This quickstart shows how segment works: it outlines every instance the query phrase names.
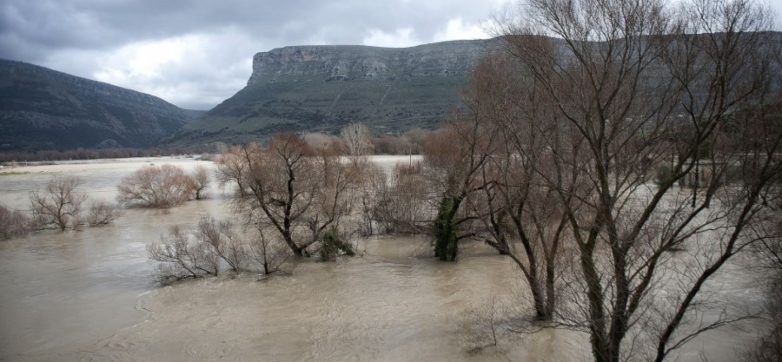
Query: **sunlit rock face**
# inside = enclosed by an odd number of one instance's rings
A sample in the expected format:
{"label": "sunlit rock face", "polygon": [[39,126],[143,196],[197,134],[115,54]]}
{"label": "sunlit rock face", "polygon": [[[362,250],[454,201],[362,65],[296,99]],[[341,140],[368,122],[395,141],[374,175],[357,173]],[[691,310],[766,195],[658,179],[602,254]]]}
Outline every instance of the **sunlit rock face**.
{"label": "sunlit rock face", "polygon": [[104,83],[78,77],[27,63],[0,59],[0,150],[27,150],[120,147],[151,147],[181,128],[186,121],[194,116],[193,112],[181,109],[157,97]]}
{"label": "sunlit rock face", "polygon": [[459,105],[459,92],[466,83],[470,70],[486,54],[499,48],[499,40],[472,40],[436,43],[407,48],[385,48],[349,45],[339,46],[296,46],[280,48],[256,54],[253,59],[253,72],[245,88],[213,109],[203,118],[185,127],[180,139],[185,143],[258,139],[280,131],[310,131],[335,132],[348,123],[357,122],[367,123],[379,133],[403,131],[414,127],[433,128],[446,116],[450,108]]}

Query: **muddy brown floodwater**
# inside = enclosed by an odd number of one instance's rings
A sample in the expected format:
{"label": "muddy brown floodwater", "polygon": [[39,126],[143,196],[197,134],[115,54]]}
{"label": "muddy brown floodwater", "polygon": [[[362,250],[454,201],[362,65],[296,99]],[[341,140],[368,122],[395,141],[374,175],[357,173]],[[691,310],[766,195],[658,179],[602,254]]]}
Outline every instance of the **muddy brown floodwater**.
{"label": "muddy brown floodwater", "polygon": [[[154,264],[147,259],[145,247],[174,225],[190,228],[203,215],[231,217],[223,191],[213,185],[206,200],[190,202],[169,211],[130,209],[111,226],[62,233],[47,231],[0,243],[0,360],[25,361],[117,360],[124,361],[305,360],[321,361],[408,360],[519,360],[558,361],[589,360],[588,336],[575,331],[546,330],[527,336],[500,330],[500,345],[475,352],[466,338],[472,309],[488,305],[492,299],[519,300],[524,288],[513,263],[478,244],[467,244],[458,263],[442,263],[431,258],[429,243],[422,237],[377,237],[360,241],[364,256],[341,259],[336,263],[299,262],[288,267],[292,272],[262,280],[253,275],[197,280],[162,288],[153,283]],[[113,200],[118,180],[146,164],[172,163],[190,169],[199,163],[214,168],[210,163],[189,159],[155,158],[30,167],[15,170],[29,173],[0,177],[0,202],[24,210],[28,193],[42,187],[52,174],[71,174],[87,179],[84,189],[95,199]],[[757,335],[756,324],[745,324],[742,329],[728,328],[702,335],[673,357],[679,360],[699,360],[702,355],[713,361],[733,361],[750,347]],[[758,308],[763,299],[755,276],[739,267],[729,268],[720,285],[710,286],[717,298],[724,297]],[[384,157],[373,159],[388,169],[396,162],[409,162],[408,157]]]}

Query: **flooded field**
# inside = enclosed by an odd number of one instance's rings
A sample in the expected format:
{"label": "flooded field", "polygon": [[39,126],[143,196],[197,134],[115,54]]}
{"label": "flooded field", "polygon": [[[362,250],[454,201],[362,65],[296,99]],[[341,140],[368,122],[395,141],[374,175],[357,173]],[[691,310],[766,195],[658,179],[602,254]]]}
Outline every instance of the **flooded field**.
{"label": "flooded field", "polygon": [[[471,312],[497,298],[510,301],[523,301],[524,290],[517,268],[507,259],[478,244],[467,244],[458,263],[441,263],[432,258],[428,240],[421,237],[378,237],[360,241],[361,257],[340,259],[336,264],[306,260],[288,265],[286,273],[260,281],[254,274],[183,282],[169,287],[158,287],[151,276],[155,265],[147,259],[146,246],[175,225],[190,228],[203,214],[225,219],[232,216],[224,191],[213,184],[206,200],[193,201],[167,211],[128,208],[113,225],[61,233],[52,231],[37,232],[23,238],[0,242],[0,360],[19,361],[117,360],[121,361],[308,360],[318,361],[409,360],[497,360],[574,361],[589,360],[588,335],[560,329],[525,335],[500,330],[498,346],[476,351],[465,341]],[[118,180],[144,165],[170,163],[190,169],[201,163],[213,170],[212,163],[190,159],[156,158],[18,168],[22,174],[0,176],[0,201],[9,206],[25,210],[29,192],[41,188],[53,174],[77,175],[85,180],[83,188],[92,199],[113,200]],[[741,356],[757,337],[760,322],[752,322],[703,334],[673,358],[680,360],[732,361]],[[722,284],[709,286],[714,299],[730,298],[735,304],[757,310],[763,301],[757,277],[737,264],[725,269]],[[379,156],[373,160],[390,169],[396,162],[410,162],[408,157]],[[529,311],[519,307],[520,318]]]}

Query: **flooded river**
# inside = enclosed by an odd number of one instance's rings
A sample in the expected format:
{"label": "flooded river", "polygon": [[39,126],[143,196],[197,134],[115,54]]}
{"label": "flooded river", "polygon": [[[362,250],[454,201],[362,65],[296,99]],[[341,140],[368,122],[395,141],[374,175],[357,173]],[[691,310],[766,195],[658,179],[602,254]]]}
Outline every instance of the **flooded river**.
{"label": "flooded river", "polygon": [[[123,361],[311,360],[315,361],[414,360],[517,360],[560,361],[589,360],[588,335],[567,330],[545,330],[527,336],[500,330],[498,346],[476,351],[465,338],[471,328],[471,311],[497,300],[521,301],[525,290],[511,261],[478,244],[466,245],[459,263],[442,263],[432,259],[428,240],[418,237],[377,237],[361,241],[362,257],[340,259],[337,263],[319,263],[307,260],[287,266],[290,272],[259,281],[256,275],[197,280],[160,288],[152,280],[154,264],[147,259],[146,246],[175,225],[190,228],[203,214],[223,218],[232,217],[223,191],[213,184],[207,200],[189,202],[170,210],[129,209],[111,226],[64,232],[47,231],[0,243],[0,361],[118,360]],[[213,169],[211,163],[189,159],[161,158],[19,168],[24,174],[0,176],[0,201],[11,207],[25,209],[29,192],[43,187],[52,174],[73,174],[86,180],[83,188],[92,199],[113,200],[118,180],[144,165],[170,163],[190,169],[201,163]],[[698,360],[701,354],[713,361],[734,361],[756,338],[755,324],[745,324],[743,329],[730,328],[713,332],[698,338],[675,357],[681,360]],[[725,284],[713,287],[715,294],[724,293],[739,304],[759,305],[762,301],[755,278],[735,267]],[[410,162],[407,157],[381,157],[374,160],[389,168],[396,162]]]}

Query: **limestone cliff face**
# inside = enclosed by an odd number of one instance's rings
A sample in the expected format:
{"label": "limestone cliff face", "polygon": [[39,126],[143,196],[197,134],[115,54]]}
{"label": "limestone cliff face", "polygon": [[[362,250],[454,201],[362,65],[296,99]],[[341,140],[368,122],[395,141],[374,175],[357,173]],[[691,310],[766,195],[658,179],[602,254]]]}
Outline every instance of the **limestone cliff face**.
{"label": "limestone cliff face", "polygon": [[496,40],[472,40],[436,43],[407,48],[385,48],[362,46],[296,46],[280,48],[255,54],[253,61],[253,72],[245,88],[210,111],[202,118],[187,125],[179,135],[183,143],[216,141],[241,142],[262,138],[275,132],[288,131],[298,132],[303,131],[337,132],[341,127],[352,122],[365,122],[378,132],[399,132],[415,127],[434,128],[446,116],[449,108],[460,104],[458,93],[466,83],[470,70],[488,52],[498,47]]}
{"label": "limestone cliff face", "polygon": [[253,73],[247,85],[267,82],[285,81],[293,79],[306,80],[389,80],[433,76],[445,76],[457,74],[466,74],[475,63],[485,52],[489,42],[480,41],[455,41],[431,44],[407,48],[385,48],[362,46],[297,46],[274,49],[268,52],[257,53],[253,60]]}
{"label": "limestone cliff face", "polygon": [[179,130],[186,121],[193,117],[191,113],[154,96],[75,76],[34,65],[16,61],[0,60],[0,150],[23,150],[89,148],[109,146],[114,147],[147,147],[157,145],[159,141]]}

